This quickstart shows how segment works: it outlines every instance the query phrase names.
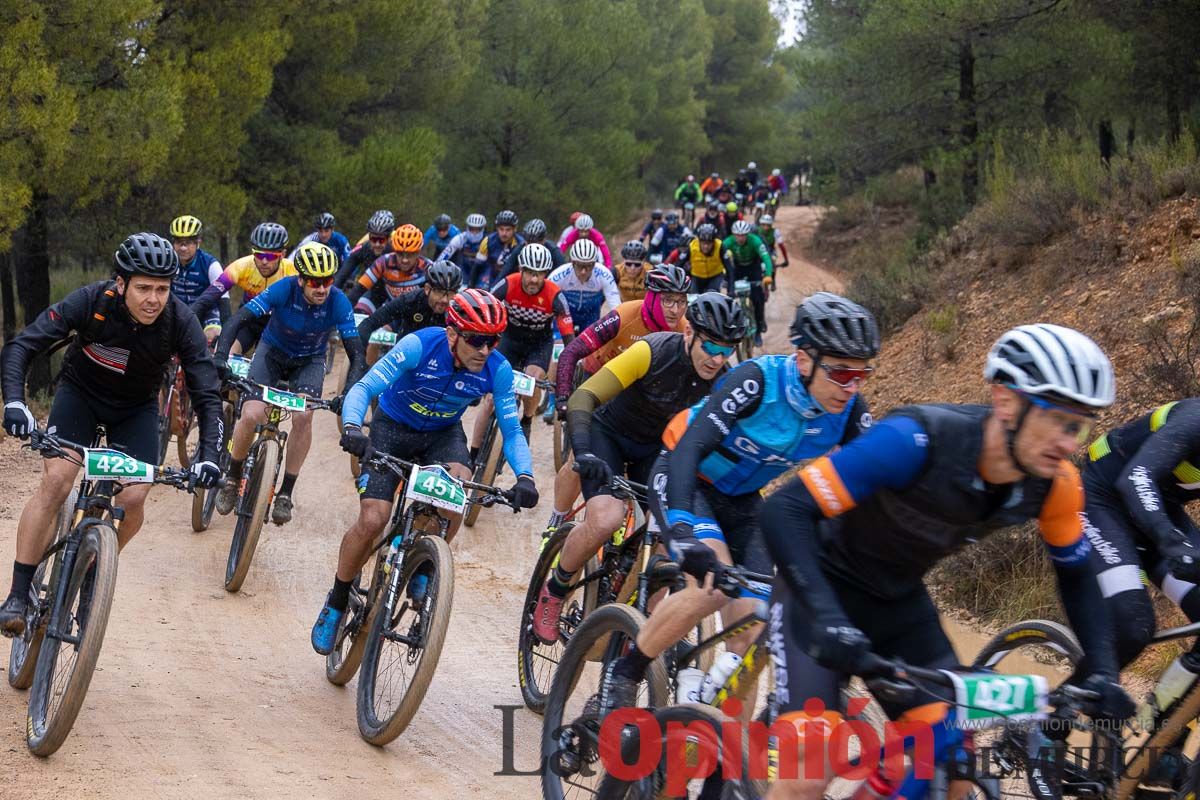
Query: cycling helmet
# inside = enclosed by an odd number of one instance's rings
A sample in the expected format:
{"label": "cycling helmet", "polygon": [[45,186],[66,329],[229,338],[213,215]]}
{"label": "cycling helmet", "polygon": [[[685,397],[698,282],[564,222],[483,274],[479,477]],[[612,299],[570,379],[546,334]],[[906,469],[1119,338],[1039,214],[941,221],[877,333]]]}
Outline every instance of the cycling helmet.
{"label": "cycling helmet", "polygon": [[372,214],[367,223],[367,228],[368,234],[372,234],[378,236],[390,234],[395,226],[395,222],[394,215],[389,210],[378,210]]}
{"label": "cycling helmet", "polygon": [[707,292],[698,296],[687,308],[686,317],[693,330],[715,341],[730,343],[736,342],[743,338],[748,326],[747,318],[738,301],[719,292]]}
{"label": "cycling helmet", "polygon": [[696,236],[691,232],[686,230],[680,237],[678,241],[677,248],[679,250],[683,250],[687,248]]}
{"label": "cycling helmet", "polygon": [[714,179],[718,179],[720,177],[719,172],[713,171],[715,172],[710,173],[710,177]]}
{"label": "cycling helmet", "polygon": [[678,223],[679,219],[679,215],[675,212],[669,212],[664,216],[664,221],[669,225],[674,223]]}
{"label": "cycling helmet", "polygon": [[755,161],[750,161],[747,166],[748,171],[749,170],[753,170],[757,169],[757,165]]}
{"label": "cycling helmet", "polygon": [[396,228],[391,234],[391,244],[393,251],[400,253],[413,253],[420,252],[424,244],[423,234],[415,225],[405,224]]}
{"label": "cycling helmet", "polygon": [[696,236],[699,241],[704,242],[709,242],[714,241],[717,237],[717,230],[715,226],[710,223],[704,223],[699,225],[696,231]]}
{"label": "cycling helmet", "polygon": [[650,265],[656,266],[662,263],[663,259],[662,255],[658,253],[654,253],[649,256],[647,260]]}
{"label": "cycling helmet", "polygon": [[790,331],[791,342],[798,348],[810,351],[814,358],[827,355],[866,360],[876,356],[880,347],[880,336],[874,317],[867,309],[845,298],[829,292],[818,292],[803,300],[798,307]]}
{"label": "cycling helmet", "polygon": [[660,220],[664,217],[664,212],[660,209],[655,209],[651,214],[651,220]]}
{"label": "cycling helmet", "polygon": [[599,252],[596,244],[589,239],[578,239],[570,248],[569,258],[573,262],[596,262],[599,257]]}
{"label": "cycling helmet", "polygon": [[435,229],[441,231],[448,230],[452,222],[451,217],[447,214],[438,214],[433,223]]}
{"label": "cycling helmet", "polygon": [[574,228],[581,233],[585,233],[593,228],[594,222],[590,215],[586,214],[582,214],[574,221]]}
{"label": "cycling helmet", "polygon": [[743,235],[750,234],[753,230],[752,225],[747,221],[743,220],[739,220],[734,222],[731,230],[734,235]]}
{"label": "cycling helmet", "polygon": [[155,233],[141,232],[130,236],[121,243],[114,254],[116,272],[127,280],[135,274],[161,278],[173,278],[179,271],[179,261],[171,242]]}
{"label": "cycling helmet", "polygon": [[333,250],[327,245],[314,241],[303,244],[297,251],[293,259],[293,264],[300,275],[307,278],[325,278],[332,277],[338,269],[338,259]]}
{"label": "cycling helmet", "polygon": [[759,219],[759,225],[769,225],[773,224],[774,220],[772,215],[768,214],[763,214]]}
{"label": "cycling helmet", "polygon": [[487,291],[476,289],[467,289],[455,295],[450,302],[446,314],[446,320],[449,325],[460,331],[496,335],[503,332],[507,324],[507,312],[503,303]]}
{"label": "cycling helmet", "polygon": [[472,213],[467,216],[466,221],[467,228],[482,228],[486,227],[486,219],[482,214],[476,213]]}
{"label": "cycling helmet", "polygon": [[640,240],[632,240],[623,245],[621,251],[621,255],[624,260],[629,261],[644,261],[647,254],[647,248]]}
{"label": "cycling helmet", "polygon": [[671,293],[689,293],[692,288],[692,279],[681,266],[674,264],[661,264],[648,271],[644,280],[644,287],[648,292]]}
{"label": "cycling helmet", "polygon": [[693,182],[695,179],[694,175],[690,174],[688,174],[686,180],[689,182]]}
{"label": "cycling helmet", "polygon": [[583,212],[577,211],[572,213],[569,219],[570,225],[573,226],[579,217],[583,215]]}
{"label": "cycling helmet", "polygon": [[781,170],[778,168],[774,168],[771,173],[773,177],[774,176],[777,177],[781,176]]}
{"label": "cycling helmet", "polygon": [[333,214],[329,212],[322,212],[315,217],[314,227],[317,229],[334,228],[336,225],[336,220]]}
{"label": "cycling helmet", "polygon": [[541,273],[547,273],[555,267],[550,251],[545,245],[538,243],[528,243],[518,253],[517,262],[520,269]]}
{"label": "cycling helmet", "polygon": [[275,251],[283,250],[288,243],[289,238],[287,230],[280,224],[273,222],[263,222],[256,226],[251,233],[250,240],[252,246],[260,250]]}
{"label": "cycling helmet", "polygon": [[711,200],[706,204],[706,209],[712,211],[717,211],[719,212],[722,208],[721,204],[716,200]]}
{"label": "cycling helmet", "polygon": [[176,218],[171,222],[169,231],[172,238],[186,238],[197,237],[201,235],[202,227],[202,223],[198,218],[188,215],[184,215]]}
{"label": "cycling helmet", "polygon": [[526,223],[523,229],[523,233],[528,240],[540,241],[544,238],[547,232],[547,227],[544,221],[538,218],[533,218]]}
{"label": "cycling helmet", "polygon": [[435,262],[428,268],[425,274],[427,285],[435,289],[457,292],[462,283],[462,272],[459,266],[452,262],[443,260]]}
{"label": "cycling helmet", "polygon": [[1041,396],[1074,405],[1097,409],[1111,405],[1115,399],[1115,381],[1111,362],[1094,341],[1077,330],[1045,323],[1019,326],[1004,333],[993,346],[987,358],[984,374],[987,381],[1006,384],[1026,394]]}
{"label": "cycling helmet", "polygon": [[737,202],[731,201],[726,204],[725,210],[729,213],[736,213],[738,210],[738,206]]}
{"label": "cycling helmet", "polygon": [[494,222],[496,226],[506,225],[517,226],[519,221],[516,213],[510,210],[503,210],[496,215]]}

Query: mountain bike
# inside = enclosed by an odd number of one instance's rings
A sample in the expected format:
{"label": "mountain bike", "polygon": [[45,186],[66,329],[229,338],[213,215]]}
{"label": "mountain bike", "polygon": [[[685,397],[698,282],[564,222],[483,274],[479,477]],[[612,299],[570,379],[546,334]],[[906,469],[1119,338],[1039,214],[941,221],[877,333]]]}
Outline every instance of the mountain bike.
{"label": "mountain bike", "polygon": [[[223,475],[228,473],[231,457],[230,452],[232,431],[241,409],[241,393],[227,384],[222,390],[223,439],[218,459],[218,465]],[[197,487],[193,494],[191,510],[191,525],[194,532],[206,531],[210,525],[215,509],[218,489],[209,490]],[[232,354],[227,358],[231,375],[244,379],[249,372],[250,360],[239,355]]]}
{"label": "mountain bike", "polygon": [[47,756],[57,751],[68,736],[82,706],[101,649],[112,604],[117,575],[118,543],[116,531],[124,516],[124,510],[112,502],[125,483],[163,484],[190,491],[193,477],[184,470],[162,468],[135,459],[120,452],[98,446],[105,434],[100,427],[92,448],[34,430],[27,447],[47,457],[63,458],[85,468],[71,505],[60,510],[55,540],[43,554],[31,586],[24,633],[12,641],[7,680],[16,689],[30,688],[26,733],[28,749],[37,756]]}
{"label": "mountain bike", "polygon": [[237,501],[234,510],[237,519],[231,541],[224,582],[225,590],[236,593],[243,584],[251,564],[263,524],[269,515],[288,435],[280,426],[293,413],[301,413],[311,409],[328,409],[332,401],[293,393],[258,384],[244,378],[231,376],[227,382],[241,394],[239,409],[248,400],[260,400],[267,404],[265,422],[255,427],[255,437],[244,463]]}
{"label": "mountain bike", "polygon": [[[390,470],[402,478],[403,494],[393,508],[390,526],[375,545],[369,588],[364,590],[357,579],[352,587],[350,601],[337,631],[334,648],[326,660],[326,678],[332,683],[344,686],[362,666],[357,695],[357,721],[361,737],[373,745],[385,745],[403,732],[419,708],[439,660],[449,620],[454,588],[453,561],[445,538],[450,522],[438,509],[460,514],[470,502],[514,506],[511,492],[455,478],[441,465],[420,466],[376,451],[368,460],[373,468]],[[468,500],[467,490],[476,492],[477,501]]]}
{"label": "mountain bike", "polygon": [[[505,463],[500,432],[493,405],[490,423],[485,434],[475,461],[473,480],[482,485],[491,485],[503,470]],[[539,388],[546,392],[554,392],[554,386],[550,381],[543,379],[536,379],[524,373],[513,370],[513,387],[519,408],[522,402],[520,398],[532,396]],[[482,507],[480,503],[473,503],[464,516],[463,523],[468,527],[473,527]]]}
{"label": "mountain bike", "polygon": [[748,280],[741,279],[734,282],[735,295],[744,313],[748,323],[745,334],[737,345],[737,350],[739,362],[743,362],[753,358],[756,338],[758,334],[757,319],[751,297],[753,283]]}
{"label": "mountain bike", "polygon": [[689,228],[693,227],[695,222],[696,206],[694,202],[688,201],[683,203],[682,208],[682,220],[684,225]]}
{"label": "mountain bike", "polygon": [[[569,431],[565,416],[565,409],[557,409],[552,421],[553,437],[553,448],[555,471],[558,472],[571,458],[571,447]],[[572,392],[591,376],[583,365],[584,359],[580,359],[576,363],[572,383]]]}

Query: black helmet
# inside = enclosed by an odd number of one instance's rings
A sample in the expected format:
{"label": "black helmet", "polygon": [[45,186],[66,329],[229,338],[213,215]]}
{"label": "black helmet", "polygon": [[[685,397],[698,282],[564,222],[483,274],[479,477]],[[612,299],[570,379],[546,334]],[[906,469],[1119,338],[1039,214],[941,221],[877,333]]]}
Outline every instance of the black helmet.
{"label": "black helmet", "polygon": [[702,242],[708,242],[716,240],[717,235],[717,231],[715,226],[710,223],[703,223],[696,228],[696,238]]}
{"label": "black helmet", "polygon": [[802,301],[798,307],[790,331],[791,342],[797,347],[809,351],[815,351],[817,356],[828,355],[867,360],[876,356],[880,347],[879,331],[873,315],[864,307],[845,298],[829,292],[819,292]]}
{"label": "black helmet", "polygon": [[289,238],[287,230],[280,223],[270,222],[263,222],[256,226],[250,235],[250,243],[255,248],[263,250],[282,250],[287,246]]}
{"label": "black helmet", "polygon": [[449,261],[442,260],[433,263],[426,271],[426,280],[428,285],[435,289],[457,292],[462,283],[462,272],[459,266]]}
{"label": "black helmet", "polygon": [[688,306],[686,317],[694,330],[715,341],[731,343],[736,342],[743,338],[748,326],[748,322],[739,302],[735,299],[718,292],[707,292],[700,295]]}
{"label": "black helmet", "polygon": [[546,236],[547,230],[546,222],[538,218],[533,218],[526,223],[523,229],[523,233],[527,239],[535,242],[539,242]]}
{"label": "black helmet", "polygon": [[667,224],[678,223],[679,219],[679,215],[673,211],[666,214],[664,218]]}
{"label": "black helmet", "polygon": [[660,264],[647,272],[644,281],[645,290],[663,293],[689,293],[692,288],[692,279],[683,268],[675,264]]}
{"label": "black helmet", "polygon": [[391,211],[381,209],[372,214],[367,223],[367,228],[368,234],[379,236],[388,236],[396,226],[394,216]]}
{"label": "black helmet", "polygon": [[503,210],[496,215],[494,222],[495,226],[506,225],[510,225],[515,227],[519,222],[517,214],[513,211],[509,210]]}
{"label": "black helmet", "polygon": [[433,224],[436,230],[447,230],[450,226],[452,222],[451,217],[447,214],[442,213],[438,215],[435,219]]}
{"label": "black helmet", "polygon": [[721,204],[715,199],[708,202],[706,206],[706,210],[713,211],[721,211]]}
{"label": "black helmet", "polygon": [[179,270],[179,261],[171,242],[155,233],[141,232],[129,236],[120,244],[115,253],[115,266],[118,274],[127,279],[136,274],[162,278],[173,278]]}
{"label": "black helmet", "polygon": [[315,220],[314,226],[318,229],[332,228],[336,226],[336,220],[333,214],[329,212],[323,212],[318,214]]}
{"label": "black helmet", "polygon": [[654,209],[651,214],[651,220],[659,220],[663,218],[664,212],[660,209]]}
{"label": "black helmet", "polygon": [[621,252],[622,258],[628,261],[644,261],[647,254],[647,249],[643,242],[636,240],[632,240],[623,245]]}

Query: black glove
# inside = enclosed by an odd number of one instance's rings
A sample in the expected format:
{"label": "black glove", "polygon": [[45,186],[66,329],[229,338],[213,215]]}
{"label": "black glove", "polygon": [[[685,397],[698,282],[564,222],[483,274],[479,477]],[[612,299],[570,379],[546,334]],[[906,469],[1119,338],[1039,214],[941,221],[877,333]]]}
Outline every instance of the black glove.
{"label": "black glove", "polygon": [[602,484],[606,484],[612,479],[612,471],[609,465],[602,459],[590,452],[575,453],[575,470],[582,479],[593,481]]}
{"label": "black glove", "polygon": [[344,451],[364,460],[370,448],[370,442],[368,436],[364,434],[359,426],[353,425],[345,425],[339,444]]}
{"label": "black glove", "polygon": [[539,495],[533,480],[530,476],[524,475],[520,475],[517,480],[511,491],[514,503],[519,508],[535,508],[539,500]]}
{"label": "black glove", "polygon": [[216,370],[219,378],[222,383],[227,382],[231,374],[231,370],[228,361],[228,354],[216,353],[213,357]]}
{"label": "black glove", "polygon": [[720,569],[722,565],[715,553],[709,546],[699,541],[695,536],[691,524],[684,522],[676,522],[671,529],[669,543],[670,552],[675,560],[679,562],[682,571],[695,577],[702,584],[708,574]]}
{"label": "black glove", "polygon": [[334,413],[340,416],[344,400],[344,395],[339,395],[329,400],[328,409]]}
{"label": "black glove", "polygon": [[1182,532],[1176,531],[1176,539],[1159,547],[1160,556],[1166,563],[1171,574],[1179,580],[1195,583],[1200,583],[1200,553],[1185,536]]}
{"label": "black glove", "polygon": [[14,401],[4,404],[3,429],[11,436],[26,438],[37,428],[36,420],[24,402]]}
{"label": "black glove", "polygon": [[565,402],[561,403],[556,402],[555,413],[560,422],[566,422],[567,414],[567,405]]}
{"label": "black glove", "polygon": [[851,625],[845,620],[836,620],[826,621],[816,620],[809,627],[806,652],[823,667],[842,674],[851,675],[858,673],[867,656],[871,653],[871,642],[861,630]]}
{"label": "black glove", "polygon": [[193,477],[193,481],[194,485],[200,488],[209,489],[215,487],[221,478],[221,471],[217,464],[211,461],[198,461],[192,463],[190,471]]}
{"label": "black glove", "polygon": [[1117,678],[1101,673],[1095,673],[1088,676],[1083,682],[1080,688],[1100,694],[1100,698],[1096,703],[1096,712],[1093,716],[1116,722],[1121,722],[1133,715],[1136,709],[1136,705],[1122,687]]}

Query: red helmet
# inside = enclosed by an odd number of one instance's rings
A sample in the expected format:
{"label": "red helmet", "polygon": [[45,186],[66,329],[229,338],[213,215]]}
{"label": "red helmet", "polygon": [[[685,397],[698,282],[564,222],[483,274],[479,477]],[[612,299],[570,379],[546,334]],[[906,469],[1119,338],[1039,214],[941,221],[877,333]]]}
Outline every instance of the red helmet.
{"label": "red helmet", "polygon": [[507,312],[504,304],[489,292],[478,289],[467,289],[457,294],[452,298],[446,313],[446,320],[449,325],[461,331],[497,335],[505,330],[507,323]]}

